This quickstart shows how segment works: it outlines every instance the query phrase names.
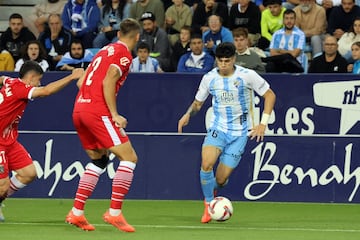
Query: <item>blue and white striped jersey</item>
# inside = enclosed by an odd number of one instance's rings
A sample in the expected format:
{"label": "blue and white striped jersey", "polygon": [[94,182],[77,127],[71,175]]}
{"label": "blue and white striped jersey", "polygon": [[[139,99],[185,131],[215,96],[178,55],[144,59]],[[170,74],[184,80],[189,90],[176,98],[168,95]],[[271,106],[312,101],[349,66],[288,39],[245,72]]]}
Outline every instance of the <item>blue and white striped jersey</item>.
{"label": "blue and white striped jersey", "polygon": [[261,96],[270,88],[269,84],[259,75],[253,70],[245,68],[239,66],[235,66],[235,71],[233,75],[229,77],[223,77],[219,75],[217,68],[215,68],[203,76],[197,93],[195,99],[199,101],[204,102],[211,93],[212,97],[212,102],[214,113],[210,119],[210,127],[214,128],[234,136],[240,136],[247,134],[248,130],[253,126],[254,102],[254,91]]}

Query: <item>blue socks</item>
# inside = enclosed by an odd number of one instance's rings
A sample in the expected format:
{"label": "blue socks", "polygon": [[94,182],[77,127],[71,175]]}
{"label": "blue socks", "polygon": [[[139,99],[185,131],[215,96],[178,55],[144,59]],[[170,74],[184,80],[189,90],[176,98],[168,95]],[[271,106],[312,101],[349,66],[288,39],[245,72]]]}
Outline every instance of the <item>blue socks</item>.
{"label": "blue socks", "polygon": [[200,181],[204,197],[205,197],[205,200],[208,204],[214,198],[214,194],[213,192],[216,185],[217,185],[216,182],[213,171],[210,171],[206,172],[201,169],[200,172]]}

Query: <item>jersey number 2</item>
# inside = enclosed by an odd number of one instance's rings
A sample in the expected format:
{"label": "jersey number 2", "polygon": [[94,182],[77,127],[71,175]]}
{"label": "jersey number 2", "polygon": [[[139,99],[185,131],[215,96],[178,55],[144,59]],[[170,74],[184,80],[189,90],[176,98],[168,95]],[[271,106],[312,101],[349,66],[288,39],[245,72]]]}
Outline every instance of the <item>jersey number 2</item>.
{"label": "jersey number 2", "polygon": [[90,73],[88,74],[85,84],[88,86],[92,84],[92,79],[91,79],[94,74],[94,73],[98,68],[101,62],[102,58],[101,56],[99,57],[98,57],[93,61],[91,65],[92,67],[92,69]]}

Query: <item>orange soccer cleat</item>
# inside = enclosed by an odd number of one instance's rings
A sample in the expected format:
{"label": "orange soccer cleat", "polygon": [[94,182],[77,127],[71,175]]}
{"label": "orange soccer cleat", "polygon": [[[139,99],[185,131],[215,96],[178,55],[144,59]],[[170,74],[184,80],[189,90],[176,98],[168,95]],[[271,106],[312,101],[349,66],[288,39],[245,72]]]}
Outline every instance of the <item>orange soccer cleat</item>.
{"label": "orange soccer cleat", "polygon": [[206,203],[204,200],[204,212],[201,219],[201,223],[209,223],[211,221],[211,217],[208,210],[209,206],[209,203]]}
{"label": "orange soccer cleat", "polygon": [[127,222],[124,217],[122,213],[120,215],[116,216],[111,216],[108,210],[103,216],[103,220],[108,223],[114,226],[120,230],[126,232],[135,232],[135,228],[129,224]]}
{"label": "orange soccer cleat", "polygon": [[82,229],[83,230],[87,231],[91,231],[95,230],[95,227],[88,222],[84,215],[78,216],[74,215],[71,209],[70,211],[66,217],[65,222],[76,226]]}

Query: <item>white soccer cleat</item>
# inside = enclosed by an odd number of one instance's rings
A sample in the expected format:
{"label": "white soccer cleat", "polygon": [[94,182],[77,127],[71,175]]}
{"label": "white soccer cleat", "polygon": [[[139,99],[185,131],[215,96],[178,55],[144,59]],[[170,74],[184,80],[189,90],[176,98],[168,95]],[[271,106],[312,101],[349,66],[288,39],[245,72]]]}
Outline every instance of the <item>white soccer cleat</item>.
{"label": "white soccer cleat", "polygon": [[0,205],[0,222],[4,222],[5,220],[5,218],[3,214],[2,209],[4,206],[1,202]]}

